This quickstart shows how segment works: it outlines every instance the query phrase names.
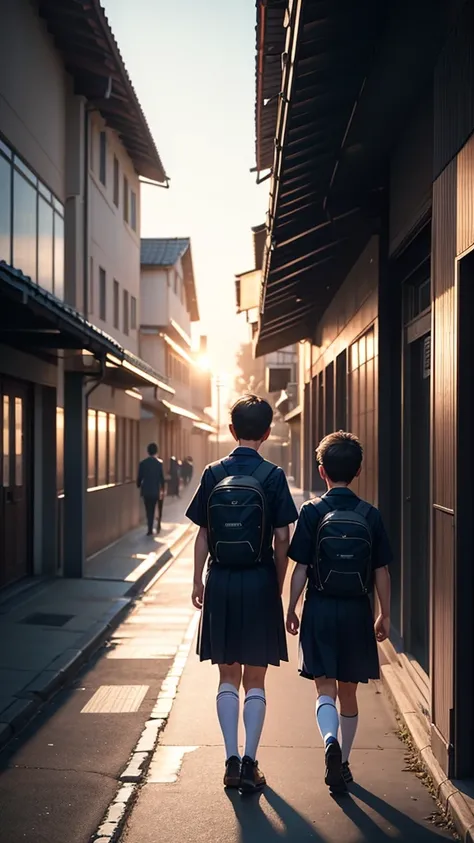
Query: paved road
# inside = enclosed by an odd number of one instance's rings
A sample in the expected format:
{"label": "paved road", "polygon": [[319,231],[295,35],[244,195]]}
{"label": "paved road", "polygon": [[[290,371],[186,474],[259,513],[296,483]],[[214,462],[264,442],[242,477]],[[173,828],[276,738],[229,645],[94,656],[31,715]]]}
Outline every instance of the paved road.
{"label": "paved road", "polygon": [[[189,602],[189,580],[192,546],[189,544],[164,575],[139,601],[136,608],[115,632],[107,645],[86,668],[74,683],[53,700],[0,759],[0,840],[4,843],[88,843],[95,833],[118,789],[118,780],[123,771],[155,704],[162,684],[195,613]],[[184,577],[180,572],[183,564],[186,572]]]}
{"label": "paved road", "polygon": [[330,797],[322,781],[323,752],[314,717],[314,693],[312,684],[299,678],[295,670],[296,650],[292,645],[292,665],[270,671],[268,686],[268,712],[259,759],[270,784],[259,798],[241,798],[235,793],[226,794],[222,787],[223,753],[214,710],[216,676],[213,667],[199,664],[195,655],[189,658],[167,727],[162,735],[148,776],[122,838],[123,843],[173,843],[177,840],[191,843],[271,843],[313,841],[317,843],[353,843],[401,840],[410,843],[429,843],[452,838],[449,832],[437,828],[426,819],[436,808],[428,792],[413,773],[405,771],[405,748],[395,734],[395,721],[388,702],[374,683],[361,690],[361,725],[353,754],[353,768],[357,781],[352,787],[352,795],[336,800]]}

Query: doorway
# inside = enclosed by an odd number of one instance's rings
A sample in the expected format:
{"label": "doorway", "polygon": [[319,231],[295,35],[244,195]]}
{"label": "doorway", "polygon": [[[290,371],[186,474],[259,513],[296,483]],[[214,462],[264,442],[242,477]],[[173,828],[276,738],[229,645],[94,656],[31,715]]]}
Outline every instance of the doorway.
{"label": "doorway", "polygon": [[3,380],[0,385],[2,416],[1,459],[0,532],[0,588],[31,574],[31,535],[30,498],[31,483],[30,434],[31,404],[27,385],[17,381]]}
{"label": "doorway", "polygon": [[431,362],[431,298],[430,279],[425,277],[405,288],[405,319],[404,368],[404,396],[403,405],[404,427],[403,470],[404,527],[403,531],[404,589],[404,647],[428,675],[429,671],[430,581],[430,406]]}

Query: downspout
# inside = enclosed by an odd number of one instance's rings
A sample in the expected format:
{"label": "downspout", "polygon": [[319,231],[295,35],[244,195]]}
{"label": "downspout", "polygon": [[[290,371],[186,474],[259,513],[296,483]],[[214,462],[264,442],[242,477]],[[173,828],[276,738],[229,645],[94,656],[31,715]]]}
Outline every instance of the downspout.
{"label": "downspout", "polygon": [[85,319],[89,320],[89,221],[88,217],[89,179],[89,137],[90,121],[89,117],[90,111],[89,105],[86,103],[84,119],[84,153],[83,196],[83,306]]}

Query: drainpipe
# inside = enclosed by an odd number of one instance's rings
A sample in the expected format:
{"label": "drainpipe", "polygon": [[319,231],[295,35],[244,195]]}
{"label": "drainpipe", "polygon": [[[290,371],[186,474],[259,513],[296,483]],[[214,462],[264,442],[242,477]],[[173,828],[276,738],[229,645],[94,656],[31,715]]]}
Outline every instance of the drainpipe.
{"label": "drainpipe", "polygon": [[88,209],[89,187],[89,136],[90,118],[89,120],[90,108],[86,102],[84,121],[84,130],[85,134],[84,141],[84,173],[83,196],[83,301],[84,316],[87,321],[89,316],[89,230]]}

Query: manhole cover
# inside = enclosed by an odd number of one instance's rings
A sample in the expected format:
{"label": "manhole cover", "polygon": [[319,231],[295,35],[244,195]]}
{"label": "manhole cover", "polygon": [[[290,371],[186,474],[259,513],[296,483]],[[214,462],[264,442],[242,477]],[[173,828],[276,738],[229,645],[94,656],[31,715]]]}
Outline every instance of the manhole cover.
{"label": "manhole cover", "polygon": [[73,619],[74,615],[59,614],[53,613],[47,613],[37,612],[25,617],[21,622],[25,624],[43,626],[61,627]]}

